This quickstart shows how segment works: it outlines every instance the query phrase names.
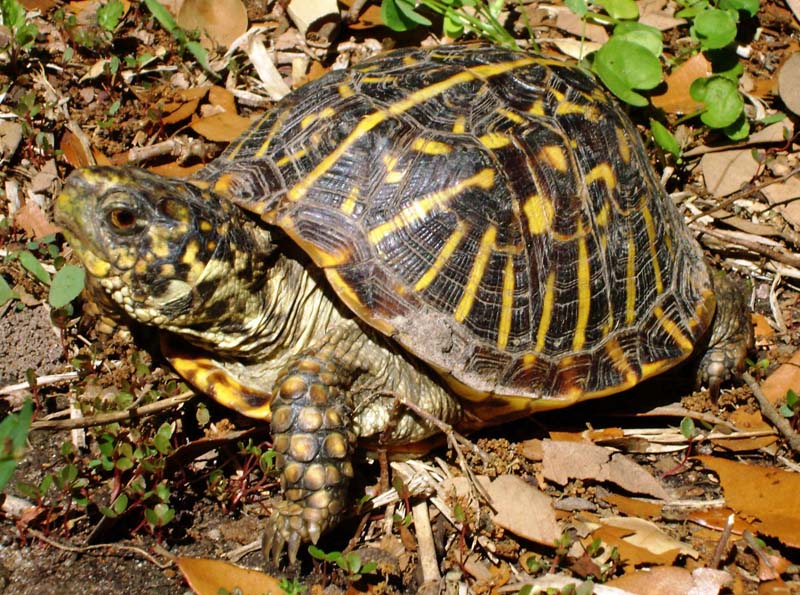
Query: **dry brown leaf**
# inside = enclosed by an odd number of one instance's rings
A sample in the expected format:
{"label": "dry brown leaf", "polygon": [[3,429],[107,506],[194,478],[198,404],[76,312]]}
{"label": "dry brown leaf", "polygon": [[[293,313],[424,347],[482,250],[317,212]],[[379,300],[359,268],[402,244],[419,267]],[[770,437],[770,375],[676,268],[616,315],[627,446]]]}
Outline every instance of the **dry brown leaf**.
{"label": "dry brown leaf", "polygon": [[188,167],[182,166],[176,162],[172,162],[170,163],[153,166],[146,168],[152,172],[166,177],[179,178],[187,178],[191,176],[198,170],[203,168],[205,164],[196,164]]}
{"label": "dry brown leaf", "polygon": [[22,127],[19,123],[8,120],[0,120],[0,159],[9,159],[16,151],[22,139]]}
{"label": "dry brown leaf", "polygon": [[747,140],[748,145],[764,143],[784,143],[793,136],[794,130],[794,123],[787,118],[782,121],[773,123],[758,131],[751,134]]}
{"label": "dry brown leaf", "polygon": [[757,344],[767,344],[762,340],[767,339],[774,337],[775,332],[765,316],[759,313],[752,313],[751,318],[753,323],[755,336]]}
{"label": "dry brown leaf", "polygon": [[758,595],[796,595],[796,591],[791,586],[780,580],[776,580],[763,583],[760,584],[758,588]]}
{"label": "dry brown leaf", "polygon": [[786,107],[797,115],[800,115],[800,54],[793,53],[786,61],[780,69],[778,75],[778,84],[780,97]]}
{"label": "dry brown leaf", "polygon": [[593,24],[588,24],[577,15],[564,7],[555,7],[558,9],[555,26],[561,30],[581,38],[602,44],[606,43],[609,39],[607,31],[603,27]]}
{"label": "dry brown leaf", "polygon": [[381,15],[381,9],[379,4],[373,4],[371,3],[364,8],[359,16],[359,20],[348,25],[348,29],[363,30],[379,27],[384,25]]}
{"label": "dry brown leaf", "polygon": [[624,576],[610,580],[605,585],[623,589],[639,595],[717,595],[723,587],[731,583],[733,579],[727,572],[708,568],[698,568],[691,571],[683,568],[662,566],[625,574]]}
{"label": "dry brown leaf", "polygon": [[775,205],[777,209],[796,229],[800,227],[800,201],[797,200],[800,195],[800,180],[796,177],[790,177],[787,180],[767,185],[761,190],[771,205]]}
{"label": "dry brown leaf", "polygon": [[197,595],[218,595],[223,588],[227,592],[231,592],[237,588],[242,595],[261,595],[265,593],[279,593],[283,592],[277,579],[267,574],[254,570],[240,567],[221,560],[183,557],[178,557],[176,563],[190,586]]}
{"label": "dry brown leaf", "polygon": [[211,105],[220,107],[224,109],[224,111],[234,114],[238,113],[234,95],[229,91],[223,87],[216,85],[209,89],[208,100]]}
{"label": "dry brown leaf", "polygon": [[625,565],[636,566],[642,564],[648,564],[667,565],[672,564],[680,553],[678,549],[667,550],[660,553],[655,553],[645,548],[629,542],[625,538],[632,534],[631,530],[611,526],[601,525],[597,530],[593,531],[587,543],[599,538],[606,545],[617,549],[621,560]]}
{"label": "dry brown leaf", "polygon": [[562,531],[556,519],[555,511],[551,499],[546,495],[517,476],[504,475],[497,478],[486,488],[496,511],[492,518],[494,523],[512,533],[528,540],[546,545],[554,545]]}
{"label": "dry brown leaf", "polygon": [[640,548],[644,548],[656,555],[677,551],[682,554],[697,559],[700,555],[694,548],[668,535],[657,524],[644,519],[618,516],[602,518],[598,521],[604,525],[624,530],[625,541]]}
{"label": "dry brown leaf", "polygon": [[788,390],[792,389],[796,391],[800,385],[800,351],[794,353],[790,360],[781,365],[766,379],[761,383],[761,390],[768,400],[774,405],[784,401]]}
{"label": "dry brown leaf", "polygon": [[[723,438],[716,438],[712,439],[713,444],[732,451],[737,452],[756,450],[768,446],[777,440],[777,436],[763,436],[761,437],[751,437],[746,439],[736,438],[727,439]],[[759,411],[749,412],[741,408],[733,411],[729,419],[739,430],[748,432],[765,430],[772,431],[772,426],[765,422]]]}
{"label": "dry brown leaf", "polygon": [[206,34],[213,42],[227,48],[236,39],[246,32],[248,23],[247,12],[241,0],[185,0],[176,18],[177,24],[185,29],[199,31]]}
{"label": "dry brown leaf", "polygon": [[60,228],[48,220],[41,208],[32,201],[27,201],[21,208],[17,210],[14,216],[14,220],[15,224],[23,229],[27,236],[38,239],[51,234],[58,233]]}
{"label": "dry brown leaf", "polygon": [[651,501],[644,501],[617,494],[610,494],[602,499],[612,505],[616,506],[621,513],[627,516],[641,518],[649,517],[650,518],[660,518],[662,511],[662,505]]}
{"label": "dry brown leaf", "polygon": [[161,119],[161,122],[168,125],[178,123],[188,119],[196,112],[200,99],[193,99],[187,101],[170,103],[164,106],[164,114]]}
{"label": "dry brown leaf", "polygon": [[725,197],[737,191],[744,185],[750,182],[758,172],[761,164],[753,158],[752,150],[748,148],[706,153],[702,158],[700,164],[704,177],[707,190],[717,197]]}
{"label": "dry brown leaf", "polygon": [[86,149],[77,136],[70,131],[66,131],[62,136],[59,147],[66,161],[75,168],[86,167],[94,164],[94,159],[92,155],[87,154]]}
{"label": "dry brown leaf", "polygon": [[230,142],[242,134],[249,127],[251,123],[249,119],[239,116],[235,113],[221,112],[207,117],[198,119],[190,125],[193,130],[207,139],[217,142]]}
{"label": "dry brown leaf", "polygon": [[779,539],[791,547],[800,547],[800,474],[773,468],[735,462],[708,456],[701,456],[696,458],[719,476],[727,504],[741,515],[758,519],[754,523],[760,532]]}
{"label": "dry brown leaf", "polygon": [[667,493],[657,480],[631,459],[608,448],[589,443],[565,442],[546,440],[543,444],[543,473],[545,478],[564,486],[570,478],[584,479],[611,482],[623,488],[629,492],[646,494],[663,499],[667,498]]}
{"label": "dry brown leaf", "polygon": [[59,4],[58,0],[19,0],[19,3],[23,6],[29,11],[35,10],[39,10],[42,14],[46,14],[50,9]]}
{"label": "dry brown leaf", "polygon": [[732,530],[735,535],[740,535],[746,530],[756,532],[755,526],[739,517],[729,508],[713,508],[715,509],[693,511],[688,515],[688,520],[700,526],[717,531],[723,531],[730,515],[734,513],[734,520]]}
{"label": "dry brown leaf", "polygon": [[668,113],[680,114],[691,113],[703,107],[701,103],[694,100],[691,96],[689,90],[692,82],[698,78],[705,78],[712,73],[711,64],[702,53],[698,53],[675,69],[666,79],[667,90],[664,94],[651,97],[652,104]]}

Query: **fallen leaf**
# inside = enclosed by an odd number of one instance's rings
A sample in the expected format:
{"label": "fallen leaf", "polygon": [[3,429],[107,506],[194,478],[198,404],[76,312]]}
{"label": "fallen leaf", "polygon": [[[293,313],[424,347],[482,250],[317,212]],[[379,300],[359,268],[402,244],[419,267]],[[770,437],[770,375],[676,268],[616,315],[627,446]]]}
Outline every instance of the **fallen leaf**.
{"label": "fallen leaf", "polygon": [[186,580],[197,595],[218,595],[223,589],[227,592],[232,592],[235,588],[243,595],[262,595],[266,593],[283,593],[278,580],[267,574],[254,570],[240,567],[221,560],[183,557],[177,557],[176,563]]}
{"label": "fallen leaf", "polygon": [[665,93],[651,97],[652,104],[668,113],[679,114],[691,113],[703,107],[702,103],[698,102],[692,98],[689,91],[692,83],[695,79],[708,77],[712,72],[711,64],[702,53],[698,53],[672,71],[665,81],[667,89]]}
{"label": "fallen leaf", "polygon": [[59,232],[60,228],[48,220],[47,217],[40,207],[31,201],[27,201],[14,215],[14,222],[25,231],[26,235],[38,239]]}
{"label": "fallen leaf", "polygon": [[800,54],[793,53],[786,61],[779,70],[778,77],[778,84],[780,97],[786,107],[797,115],[800,115]]}
{"label": "fallen leaf", "polygon": [[794,353],[790,360],[784,363],[780,366],[761,383],[761,390],[770,403],[775,405],[784,401],[788,390],[797,390],[800,385],[800,351]]}
{"label": "fallen leaf", "polygon": [[701,510],[693,511],[688,515],[687,520],[705,528],[717,531],[721,531],[725,529],[729,516],[734,513],[734,519],[732,532],[737,535],[741,535],[746,529],[754,533],[756,530],[755,526],[738,516],[729,508],[714,508],[707,510]]}
{"label": "fallen leaf", "polygon": [[19,123],[8,120],[0,120],[0,159],[9,159],[17,149],[22,139],[22,127]]}
{"label": "fallen leaf", "polygon": [[694,548],[672,537],[666,533],[656,524],[645,519],[614,516],[599,519],[601,524],[624,530],[626,536],[625,541],[638,547],[644,548],[653,553],[659,555],[675,550],[684,555],[697,559],[700,555]]}
{"label": "fallen leaf", "polygon": [[187,30],[198,30],[205,34],[215,43],[227,48],[235,40],[247,31],[248,22],[246,9],[240,0],[185,0],[176,18],[177,24]]}
{"label": "fallen leaf", "polygon": [[741,189],[745,184],[749,183],[758,172],[761,164],[753,158],[752,150],[748,148],[706,153],[701,159],[700,166],[704,177],[707,190],[717,197],[725,197]]}
{"label": "fallen leaf", "polygon": [[494,523],[512,533],[528,540],[550,546],[554,545],[562,531],[556,519],[555,511],[551,499],[545,494],[516,476],[504,475],[497,478],[488,486],[487,490],[496,511],[492,518]]}
{"label": "fallen leaf", "polygon": [[176,178],[187,178],[191,176],[200,169],[202,169],[205,165],[201,163],[186,167],[180,165],[176,162],[172,162],[164,164],[148,167],[147,169],[152,172],[162,176]]}
{"label": "fallen leaf", "polygon": [[221,86],[215,85],[209,90],[208,99],[209,103],[215,106],[221,107],[225,111],[233,114],[237,114],[237,109],[234,95],[228,90]]}
{"label": "fallen leaf", "polygon": [[757,343],[759,339],[770,339],[774,336],[775,332],[765,316],[759,313],[752,313],[751,318],[753,323],[755,336]]}
{"label": "fallen leaf", "polygon": [[709,456],[700,456],[696,459],[715,472],[719,477],[727,505],[746,517],[755,517],[754,523],[760,532],[779,539],[790,547],[800,547],[800,473],[736,462]]}
{"label": "fallen leaf", "polygon": [[87,153],[87,149],[80,140],[77,135],[70,131],[66,131],[62,136],[59,147],[62,152],[64,157],[69,164],[76,168],[86,167],[94,164],[94,157],[89,153]]}
{"label": "fallen leaf", "polygon": [[198,119],[190,125],[193,130],[207,139],[217,142],[230,142],[239,136],[248,129],[251,123],[249,119],[239,116],[235,113],[221,112],[207,117]]}
{"label": "fallen leaf", "polygon": [[646,517],[653,518],[660,518],[662,513],[662,504],[649,501],[640,500],[617,494],[609,494],[602,499],[616,507],[623,514],[630,517],[642,518]]}
{"label": "fallen leaf", "polygon": [[[716,438],[712,439],[713,444],[732,451],[736,452],[756,450],[773,444],[777,440],[777,436],[773,435],[752,437],[746,439],[736,438],[727,439],[723,438]],[[749,412],[741,408],[733,411],[730,416],[729,420],[741,431],[762,431],[760,430],[772,431],[772,426],[765,422],[759,411]]]}
{"label": "fallen leaf", "polygon": [[800,201],[797,200],[800,195],[800,180],[795,176],[782,181],[767,185],[761,190],[771,205],[775,206],[780,213],[796,228],[800,228]]}
{"label": "fallen leaf", "polygon": [[776,580],[763,583],[760,584],[758,588],[758,595],[796,595],[796,592],[793,592],[792,587],[780,580]]}
{"label": "fallen leaf", "polygon": [[732,582],[730,574],[724,571],[707,568],[697,568],[691,571],[683,568],[665,566],[636,571],[608,581],[605,585],[624,589],[638,595],[717,595],[721,589]]}
{"label": "fallen leaf", "polygon": [[611,482],[630,492],[646,494],[665,500],[668,496],[661,484],[645,470],[631,459],[608,448],[588,443],[564,442],[545,440],[543,444],[543,473],[545,478],[564,486],[570,478],[585,479]]}
{"label": "fallen leaf", "polygon": [[793,136],[794,128],[794,123],[788,119],[771,124],[760,130],[751,134],[747,140],[748,145],[767,143],[784,143]]}

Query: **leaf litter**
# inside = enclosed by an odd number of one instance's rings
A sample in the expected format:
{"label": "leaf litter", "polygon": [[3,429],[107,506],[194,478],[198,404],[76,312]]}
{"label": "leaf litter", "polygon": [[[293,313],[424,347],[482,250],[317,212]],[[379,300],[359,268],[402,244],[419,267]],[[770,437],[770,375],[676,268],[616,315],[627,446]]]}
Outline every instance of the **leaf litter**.
{"label": "leaf litter", "polygon": [[[595,587],[595,593],[743,593],[798,587],[798,454],[788,451],[744,389],[735,389],[715,404],[702,395],[684,398],[685,410],[703,421],[711,411],[725,420],[705,422],[688,438],[676,429],[680,417],[663,413],[664,424],[641,428],[641,419],[627,428],[616,416],[631,400],[598,414],[585,406],[577,413],[543,417],[575,440],[545,439],[531,445],[532,424],[515,424],[475,438],[492,461],[470,460],[490,499],[486,502],[450,457],[433,467],[414,463],[397,473],[405,485],[375,498],[372,520],[368,519],[353,551],[364,552],[369,544],[381,544],[392,561],[383,564],[391,593],[420,587],[410,578],[418,564],[459,570],[458,584],[475,591],[559,588],[591,576],[609,583]],[[114,60],[101,52],[78,54],[73,62],[50,70],[46,78],[22,75],[0,103],[0,158],[14,167],[2,177],[6,211],[17,227],[3,231],[5,253],[52,233],[45,201],[70,168],[95,163],[137,163],[169,175],[190,175],[244,129],[267,101],[328,70],[335,59],[344,66],[374,52],[383,31],[374,4],[367,7],[349,30],[359,36],[332,47],[322,34],[310,45],[292,21],[291,3],[267,3],[266,11],[236,2],[221,12],[212,3],[186,2],[172,12],[207,34],[201,40],[212,56],[212,67],[227,46],[240,62],[254,62],[256,76],[231,74],[223,81],[180,60],[173,39],[161,29],[133,30],[125,14],[147,23],[143,5],[124,3],[115,43],[133,43],[151,58],[113,73]],[[686,125],[684,143],[704,156],[685,171],[693,196],[681,204],[707,231],[726,230],[720,237],[705,233],[699,238],[720,265],[749,273],[762,326],[779,330],[779,336],[763,333],[759,355],[777,369],[762,384],[773,406],[784,406],[788,389],[797,389],[797,266],[770,258],[770,252],[797,246],[797,151],[790,122],[756,132],[747,147],[703,146]],[[47,320],[47,289],[10,260],[3,262],[4,280],[22,300],[6,303],[3,322],[10,332],[5,345],[25,345],[29,333],[63,337],[64,341],[49,362],[30,365],[39,375],[54,369],[73,370],[68,360],[77,357],[98,366],[87,384],[73,385],[91,424],[98,402],[125,389],[139,396],[168,383],[171,372],[131,346],[129,334],[103,344],[89,324],[44,330],[22,323],[24,313],[37,312],[37,320]],[[123,578],[133,581],[128,593],[183,591],[175,571],[166,576],[153,564],[134,565],[108,548],[101,564],[76,564],[72,572],[56,561],[66,543],[82,548],[92,525],[87,517],[64,517],[60,532],[41,520],[56,510],[31,501],[18,532],[9,516],[0,558],[19,593],[94,592],[86,578],[104,570],[95,592],[109,592]],[[264,516],[266,486],[255,490],[261,497],[231,511],[198,493],[181,513],[196,520],[188,529],[160,535],[173,553],[180,551],[176,564],[196,592],[215,592],[234,585],[256,594],[276,587],[269,579],[211,561],[232,548],[217,536],[231,523],[228,514]],[[61,439],[40,429],[31,435],[32,445],[17,475],[29,481],[41,479]],[[765,100],[774,91],[795,114],[796,65],[789,55],[777,77],[756,78],[753,94]],[[694,107],[683,68],[708,69],[697,57],[669,77],[660,107],[673,114],[690,113]],[[50,139],[25,135],[10,109],[25,91],[49,97],[53,106],[31,119]],[[43,52],[58,55],[74,45],[53,22],[39,18],[38,42]],[[55,426],[69,410],[59,404],[71,386],[56,383],[34,389]],[[642,3],[642,20],[669,32],[680,22],[664,2]],[[99,2],[67,2],[64,7],[82,24],[91,23]],[[356,589],[330,568],[316,568],[305,577],[316,588],[331,580]],[[221,446],[199,453],[185,466],[197,471],[210,467],[225,449]],[[121,532],[121,540],[132,539],[170,560],[153,535]],[[529,578],[534,559],[573,573]],[[214,437],[241,435],[216,410]],[[561,16],[555,26],[581,37],[562,7],[544,7]],[[24,371],[11,371],[14,352],[5,348],[8,385],[24,380]],[[54,3],[26,0],[25,6],[49,15]],[[114,117],[108,118],[116,88],[126,95]],[[430,515],[431,537],[414,532],[423,524],[420,515]],[[46,159],[48,143],[64,151],[59,162]],[[575,429],[575,419],[592,420],[593,432]],[[721,544],[723,569],[710,568]],[[752,183],[764,186],[742,198],[738,195]],[[740,235],[727,234],[726,226],[737,219]],[[380,581],[357,586],[375,593]],[[248,565],[259,568],[258,554],[249,554]],[[88,486],[100,496],[107,487],[99,483]],[[736,199],[721,209],[718,196]],[[396,522],[412,513],[414,525]],[[774,244],[763,244],[761,233],[772,236]],[[22,581],[28,576],[40,577],[37,584]],[[504,433],[523,439],[507,443]],[[249,17],[242,28],[241,6]],[[697,448],[708,454],[690,459]]]}

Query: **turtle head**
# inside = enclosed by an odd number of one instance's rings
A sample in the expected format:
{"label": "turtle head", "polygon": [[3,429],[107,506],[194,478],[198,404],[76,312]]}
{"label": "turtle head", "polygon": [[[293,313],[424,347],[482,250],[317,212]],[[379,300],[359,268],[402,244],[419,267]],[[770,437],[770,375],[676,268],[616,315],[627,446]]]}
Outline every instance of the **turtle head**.
{"label": "turtle head", "polygon": [[238,294],[255,292],[253,284],[262,283],[266,257],[272,250],[269,232],[249,221],[241,209],[222,199],[202,184],[167,178],[134,168],[94,167],[73,172],[55,202],[55,217],[76,254],[82,261],[92,281],[132,318],[138,322],[183,333],[203,332],[211,320],[219,321],[233,307]]}

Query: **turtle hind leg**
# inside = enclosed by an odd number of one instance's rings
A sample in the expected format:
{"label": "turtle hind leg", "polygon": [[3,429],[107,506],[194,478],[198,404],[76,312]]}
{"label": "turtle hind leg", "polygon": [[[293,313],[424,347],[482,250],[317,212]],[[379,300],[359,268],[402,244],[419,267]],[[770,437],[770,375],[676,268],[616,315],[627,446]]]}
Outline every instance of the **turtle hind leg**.
{"label": "turtle hind leg", "polygon": [[750,311],[746,298],[746,291],[741,282],[724,275],[712,275],[717,302],[713,324],[707,346],[698,363],[697,374],[697,385],[707,385],[713,397],[717,397],[720,385],[740,376],[744,370],[748,353],[754,349],[754,332],[750,317]]}
{"label": "turtle hind leg", "polygon": [[313,354],[307,354],[295,360],[279,377],[275,385],[272,420],[271,425],[278,466],[281,470],[281,486],[284,498],[276,503],[265,530],[263,549],[265,557],[277,562],[285,546],[290,562],[294,562],[301,544],[307,542],[316,543],[321,534],[341,520],[346,501],[348,487],[353,475],[352,456],[356,438],[351,428],[351,411],[343,388],[347,381],[337,374],[337,367],[330,362]]}

